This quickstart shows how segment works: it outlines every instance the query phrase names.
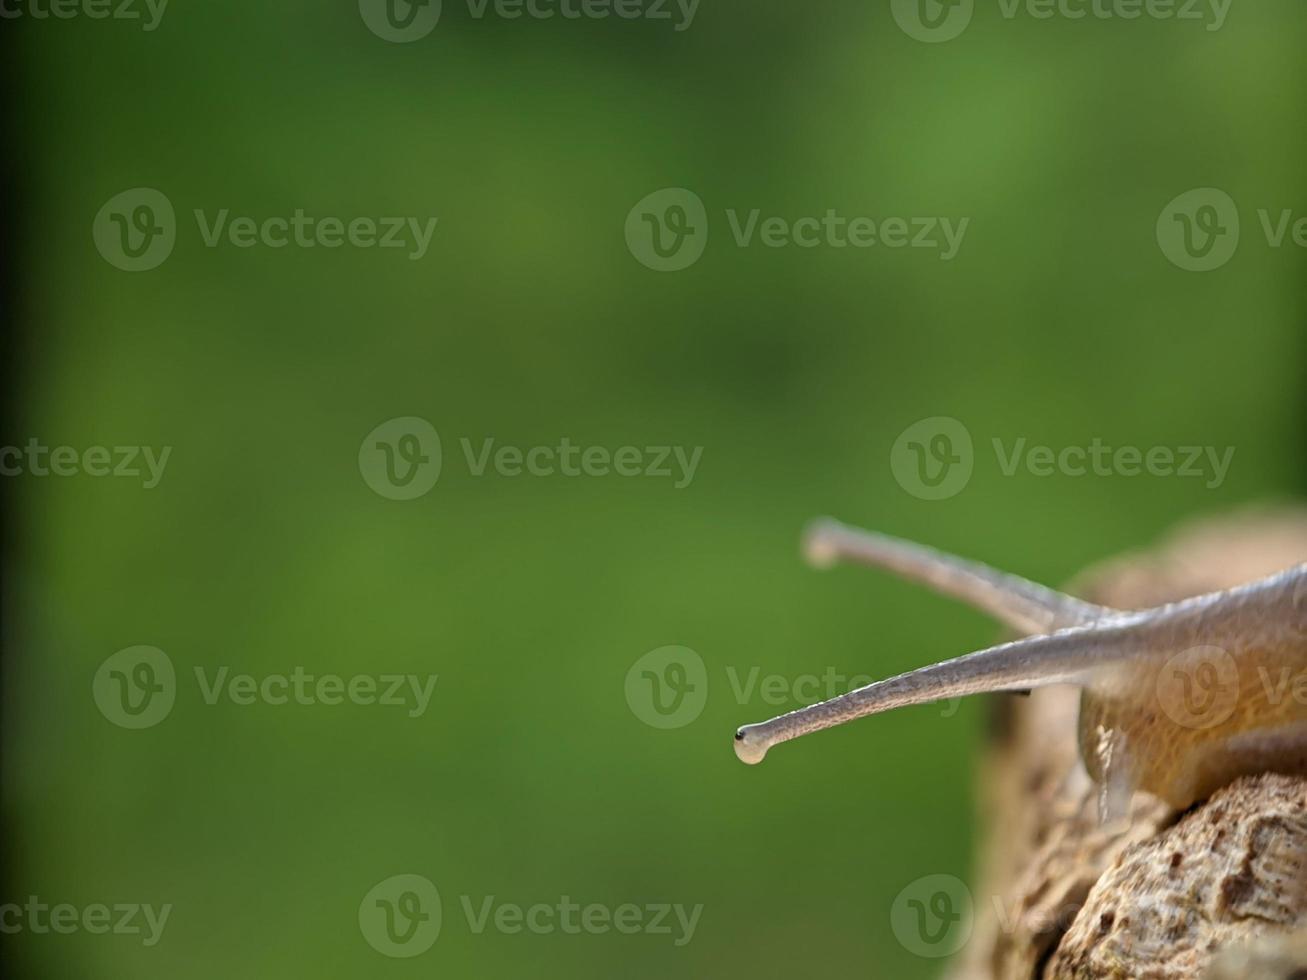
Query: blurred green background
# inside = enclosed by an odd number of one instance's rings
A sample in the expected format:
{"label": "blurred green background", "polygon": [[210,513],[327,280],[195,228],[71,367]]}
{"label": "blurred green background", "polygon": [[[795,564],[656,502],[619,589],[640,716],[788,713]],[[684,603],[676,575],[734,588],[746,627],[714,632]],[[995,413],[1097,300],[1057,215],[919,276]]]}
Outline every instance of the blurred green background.
{"label": "blurred green background", "polygon": [[[996,629],[978,614],[881,574],[807,569],[796,551],[802,525],[827,512],[1055,583],[1101,557],[1149,543],[1182,518],[1303,490],[1303,250],[1266,244],[1256,209],[1306,211],[1301,2],[1235,2],[1219,31],[1205,21],[1038,18],[982,2],[956,39],[926,44],[899,28],[888,2],[703,0],[687,30],[647,19],[507,19],[446,0],[438,27],[413,43],[390,43],[367,28],[356,2],[171,3],[153,32],[130,20],[18,18],[10,23],[12,163],[20,178],[9,238],[18,245],[12,444],[173,446],[163,479],[14,476],[5,601],[4,778],[9,901],[172,904],[163,937],[18,932],[4,939],[19,976],[622,977],[936,976],[941,963],[905,949],[890,927],[894,897],[921,875],[967,875],[973,847],[971,774],[986,704],[909,709],[789,745],[754,769],[733,758],[731,730],[791,708],[735,695],[730,675],[889,674],[990,643]],[[735,246],[725,211],[970,218],[963,246],[950,262],[925,249]],[[439,216],[429,251],[205,246],[192,211],[239,216]],[[1096,437],[1111,445],[1236,447],[1220,487],[1189,478],[1004,475],[990,441],[1086,446]],[[376,705],[206,704],[194,669],[238,674],[438,674],[426,713]],[[473,475],[458,440],[527,446],[702,446],[695,479]],[[691,942],[660,935],[474,932],[460,903],[703,904]],[[703,258],[681,272],[651,272],[628,250],[622,230],[634,203],[663,187],[689,188],[705,202],[710,230]],[[1154,231],[1166,202],[1198,186],[1224,189],[1241,210],[1240,249],[1219,270],[1189,273],[1167,260]],[[152,271],[125,273],[98,254],[90,227],[107,200],[137,186],[159,189],[177,210],[176,250]],[[359,471],[360,442],[383,421],[423,417],[441,433],[445,464],[431,492],[407,502],[373,492]],[[396,874],[424,875],[444,898],[440,939],[419,957],[385,958],[363,936],[358,909],[374,885]],[[975,470],[964,490],[944,500],[920,500],[893,477],[890,452],[908,425],[934,415],[959,419],[975,440]],[[175,706],[155,727],[127,730],[96,708],[91,684],[106,657],[140,643],[161,648],[177,670]],[[669,730],[646,725],[626,701],[627,671],[650,649],[689,646],[707,665],[707,700],[695,721]]]}

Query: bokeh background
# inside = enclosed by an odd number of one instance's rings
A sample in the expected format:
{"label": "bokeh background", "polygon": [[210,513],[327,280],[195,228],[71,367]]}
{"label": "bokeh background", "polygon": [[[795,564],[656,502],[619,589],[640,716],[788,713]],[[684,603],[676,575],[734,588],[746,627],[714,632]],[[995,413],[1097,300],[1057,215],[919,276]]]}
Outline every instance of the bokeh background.
{"label": "bokeh background", "polygon": [[[1302,49],[1307,9],[1295,0],[1234,1],[1218,31],[1205,21],[1009,17],[985,1],[956,39],[926,44],[900,29],[887,1],[703,0],[686,31],[666,21],[505,19],[447,0],[437,28],[415,43],[390,43],[369,30],[355,1],[175,3],[152,32],[133,21],[20,17],[6,25],[11,185],[7,444],[173,446],[163,479],[11,476],[4,601],[6,901],[172,903],[163,939],[22,931],[3,937],[9,961],[22,977],[605,977],[935,976],[941,966],[896,940],[889,912],[902,888],[929,873],[967,876],[973,848],[972,777],[987,705],[905,710],[785,747],[756,769],[735,761],[730,732],[780,709],[734,692],[729,675],[889,674],[990,643],[995,628],[974,612],[865,569],[815,573],[797,555],[807,519],[829,513],[1057,583],[1099,558],[1148,544],[1180,520],[1303,490],[1303,249],[1267,245],[1256,209],[1306,211]],[[240,215],[439,216],[430,251],[418,262],[395,250],[205,247],[191,211]],[[970,218],[956,259],[918,249],[736,248],[725,209],[793,218],[825,214]],[[205,704],[193,669],[239,673],[437,673],[435,695],[421,718],[378,705]],[[563,436],[580,445],[703,447],[695,479],[472,476],[457,441],[556,446]],[[1221,486],[1187,478],[1003,475],[990,442],[1086,446],[1096,437],[1111,445],[1236,447]],[[694,936],[474,933],[459,902],[702,903]],[[441,433],[446,460],[437,486],[414,501],[387,500],[361,478],[359,444],[376,425],[403,415],[425,418]],[[113,195],[143,185],[165,193],[178,212],[176,250],[153,271],[124,273],[96,252],[91,222]],[[373,885],[397,873],[426,876],[445,900],[440,939],[411,960],[382,957],[361,935],[358,907]],[[1239,203],[1239,251],[1218,270],[1189,273],[1167,260],[1154,231],[1166,202],[1194,187],[1219,187]],[[712,228],[702,258],[679,273],[651,272],[628,250],[622,230],[633,204],[664,186],[694,190]],[[164,649],[178,671],[175,706],[154,728],[125,730],[96,709],[91,682],[107,656],[140,643]],[[920,500],[893,477],[890,453],[905,427],[934,415],[959,419],[976,441],[974,474],[946,500]],[[707,700],[694,722],[663,730],[644,723],[624,696],[628,671],[644,653],[674,643],[694,649],[707,667]]]}

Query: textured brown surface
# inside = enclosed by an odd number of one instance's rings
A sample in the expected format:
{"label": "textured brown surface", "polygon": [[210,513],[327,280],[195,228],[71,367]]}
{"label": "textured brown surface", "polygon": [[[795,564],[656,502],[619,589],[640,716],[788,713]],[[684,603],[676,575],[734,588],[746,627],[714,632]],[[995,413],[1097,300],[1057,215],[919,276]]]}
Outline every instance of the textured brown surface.
{"label": "textured brown surface", "polygon": [[[1279,970],[1284,952],[1263,945],[1280,941],[1305,908],[1301,893],[1290,888],[1274,899],[1259,876],[1234,880],[1248,885],[1240,909],[1287,903],[1295,910],[1280,921],[1236,915],[1214,932],[1191,907],[1187,915],[1158,900],[1176,886],[1176,876],[1201,875],[1202,858],[1172,869],[1168,859],[1160,866],[1142,865],[1125,881],[1110,876],[1137,852],[1174,832],[1174,816],[1164,804],[1142,795],[1135,798],[1129,825],[1102,827],[1097,817],[1096,790],[1080,762],[1076,745],[1077,691],[1053,688],[1034,692],[1029,698],[1001,698],[995,739],[980,773],[981,818],[991,830],[981,852],[976,884],[976,921],[973,936],[948,973],[949,980],[1032,980],[1043,977],[1115,978],[1161,976],[1200,979],[1221,946],[1262,942],[1226,956],[1260,957],[1258,969]],[[1157,549],[1110,562],[1088,572],[1069,590],[1091,600],[1122,608],[1143,608],[1244,583],[1307,559],[1307,517],[1300,511],[1254,512],[1186,527]],[[1161,922],[1162,947],[1191,950],[1183,968],[1176,959],[1172,973],[1150,974],[1153,963],[1140,963],[1138,975],[1121,966],[1123,942]],[[1232,826],[1254,826],[1264,799],[1256,794],[1239,796],[1219,816]],[[1274,839],[1276,868],[1284,872],[1303,858],[1302,840],[1262,829]],[[1084,904],[1111,900],[1116,917],[1106,931]],[[1215,798],[1193,810],[1187,819],[1213,819]],[[1303,788],[1304,782],[1274,778],[1276,786]],[[1094,948],[1087,939],[1100,933],[1109,940]],[[1207,947],[1190,938],[1206,935]],[[1248,959],[1226,964],[1235,970]]]}
{"label": "textured brown surface", "polygon": [[1261,937],[1248,942],[1234,945],[1217,955],[1205,980],[1307,980],[1307,932],[1299,932],[1291,935]]}
{"label": "textured brown surface", "polygon": [[1266,935],[1285,934],[1307,926],[1307,782],[1289,777],[1267,775],[1245,778],[1224,789],[1163,833],[1129,846],[1098,880],[1044,971],[1047,980],[1081,980],[1104,977],[1134,977],[1143,980],[1179,980],[1201,976],[1210,963],[1214,951]]}

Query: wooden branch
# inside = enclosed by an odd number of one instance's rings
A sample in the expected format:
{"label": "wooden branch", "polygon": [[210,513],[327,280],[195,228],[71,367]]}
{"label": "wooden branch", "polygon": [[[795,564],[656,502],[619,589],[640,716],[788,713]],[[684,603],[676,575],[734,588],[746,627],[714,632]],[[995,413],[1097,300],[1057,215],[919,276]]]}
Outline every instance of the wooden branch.
{"label": "wooden branch", "polygon": [[[1272,775],[1241,779],[1177,819],[1162,802],[1137,795],[1128,825],[1100,826],[1096,790],[1081,764],[1076,744],[1077,692],[1055,687],[998,702],[993,740],[979,774],[982,820],[991,829],[981,851],[974,895],[976,919],[971,939],[949,973],[949,980],[1088,980],[1137,977],[1149,980],[1229,980],[1234,977],[1303,980],[1307,972],[1307,780]],[[1087,574],[1070,592],[1120,609],[1147,607],[1247,582],[1307,559],[1307,513],[1293,512],[1250,514],[1186,528],[1156,551],[1115,561]]]}

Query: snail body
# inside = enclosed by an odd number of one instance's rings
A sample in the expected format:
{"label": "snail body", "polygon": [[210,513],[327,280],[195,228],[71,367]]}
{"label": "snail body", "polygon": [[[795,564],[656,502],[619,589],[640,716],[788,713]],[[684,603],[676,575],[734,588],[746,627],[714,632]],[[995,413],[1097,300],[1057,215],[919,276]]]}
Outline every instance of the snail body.
{"label": "snail body", "polygon": [[1123,813],[1134,791],[1144,790],[1182,810],[1240,775],[1262,772],[1307,773],[1307,563],[1240,587],[1150,609],[1126,611],[1093,604],[997,570],[905,541],[825,521],[814,526],[805,539],[809,560],[821,566],[847,559],[887,569],[975,605],[1024,635],[1021,639],[915,670],[737,731],[734,748],[743,762],[758,763],[773,745],[857,718],[901,707],[992,691],[1023,691],[1055,684],[1071,684],[1082,690],[1078,729],[1081,758],[1098,787],[1104,819]]}
{"label": "snail body", "polygon": [[[1294,588],[1303,598],[1306,565],[1269,581],[1284,584],[1284,590],[1268,589],[1267,603],[1258,608],[1250,604],[1223,626],[1216,615],[1190,633],[1180,632],[1172,640],[1182,648],[1166,657],[1144,655],[1086,683],[1082,691],[1078,727],[1079,752],[1089,774],[1113,798],[1107,809],[1114,814],[1123,810],[1133,789],[1143,789],[1182,810],[1242,775],[1264,772],[1307,773],[1307,702],[1301,682],[1307,663],[1306,609],[1299,607],[1292,617]],[[1159,643],[1160,651],[1175,649]]]}

